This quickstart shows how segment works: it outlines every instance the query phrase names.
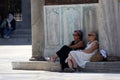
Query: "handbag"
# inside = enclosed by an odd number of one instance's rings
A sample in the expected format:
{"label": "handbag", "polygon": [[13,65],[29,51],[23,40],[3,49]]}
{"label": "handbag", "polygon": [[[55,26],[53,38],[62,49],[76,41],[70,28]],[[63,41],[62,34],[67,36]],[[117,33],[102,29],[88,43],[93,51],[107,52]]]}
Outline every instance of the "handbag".
{"label": "handbag", "polygon": [[97,52],[91,57],[90,61],[93,62],[99,62],[104,60],[104,58],[100,52],[99,51]]}

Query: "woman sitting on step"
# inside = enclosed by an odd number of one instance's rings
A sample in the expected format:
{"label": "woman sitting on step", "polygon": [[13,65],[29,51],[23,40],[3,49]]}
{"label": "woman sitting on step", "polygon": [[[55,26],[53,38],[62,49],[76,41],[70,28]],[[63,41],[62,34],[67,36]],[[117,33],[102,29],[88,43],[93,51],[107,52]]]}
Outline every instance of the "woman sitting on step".
{"label": "woman sitting on step", "polygon": [[71,42],[70,45],[66,46],[68,45],[63,46],[60,50],[56,52],[56,55],[55,53],[51,59],[53,61],[54,61],[59,57],[60,58],[60,62],[62,70],[64,70],[64,68],[68,68],[68,64],[66,63],[65,62],[66,58],[67,58],[70,51],[75,50],[84,49],[84,43],[82,39],[83,36],[81,31],[79,30],[75,30],[73,35],[74,39],[75,40]]}
{"label": "woman sitting on step", "polygon": [[8,16],[7,20],[5,21],[7,22],[6,25],[4,32],[4,38],[9,39],[10,37],[11,32],[13,32],[16,28],[16,22],[14,18],[14,14],[13,13],[9,13]]}
{"label": "woman sitting on step", "polygon": [[68,58],[66,59],[66,63],[68,63],[69,68],[66,68],[65,71],[75,71],[77,67],[78,66],[82,68],[85,68],[85,64],[90,61],[90,59],[98,50],[98,45],[99,47],[97,39],[97,34],[94,32],[90,32],[88,35],[88,39],[89,41],[85,49],[83,50],[71,51],[69,54]]}

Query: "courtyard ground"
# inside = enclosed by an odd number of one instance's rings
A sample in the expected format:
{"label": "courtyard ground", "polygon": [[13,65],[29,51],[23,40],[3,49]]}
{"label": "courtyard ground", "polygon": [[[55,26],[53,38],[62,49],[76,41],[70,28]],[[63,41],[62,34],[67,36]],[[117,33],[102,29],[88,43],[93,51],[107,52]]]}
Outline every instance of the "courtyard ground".
{"label": "courtyard ground", "polygon": [[23,46],[24,45],[20,46],[0,46],[0,80],[120,80],[120,74],[116,73],[117,74],[113,73],[80,73],[82,72],[76,73],[66,73],[56,72],[42,71],[26,70],[12,70],[12,67],[11,62],[14,61],[28,61],[32,54],[32,49],[31,45]]}

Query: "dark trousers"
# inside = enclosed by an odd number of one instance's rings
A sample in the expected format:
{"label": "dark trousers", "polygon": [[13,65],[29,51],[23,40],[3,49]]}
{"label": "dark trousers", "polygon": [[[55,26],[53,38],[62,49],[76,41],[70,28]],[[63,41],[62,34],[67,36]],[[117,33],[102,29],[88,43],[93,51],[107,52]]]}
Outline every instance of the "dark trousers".
{"label": "dark trousers", "polygon": [[60,59],[60,63],[63,71],[65,69],[63,68],[68,68],[68,64],[66,63],[65,62],[66,58],[67,58],[69,53],[72,49],[65,45],[66,46],[64,46],[56,53]]}
{"label": "dark trousers", "polygon": [[9,28],[11,29],[4,29],[4,35],[6,36],[10,36],[10,35],[13,30],[13,28]]}

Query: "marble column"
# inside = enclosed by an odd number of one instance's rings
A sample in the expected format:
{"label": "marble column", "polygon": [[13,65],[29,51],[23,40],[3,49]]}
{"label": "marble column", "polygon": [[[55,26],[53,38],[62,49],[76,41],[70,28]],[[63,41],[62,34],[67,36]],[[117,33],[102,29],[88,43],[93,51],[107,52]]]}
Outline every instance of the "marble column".
{"label": "marble column", "polygon": [[21,25],[22,27],[26,27],[31,28],[31,1],[29,0],[21,0],[22,2],[22,20],[23,20]]}
{"label": "marble column", "polygon": [[44,42],[45,44],[44,39],[44,23],[43,19],[44,21],[43,16],[43,11],[44,13],[43,8],[44,4],[44,0],[31,0],[31,7],[32,19],[31,17],[32,23],[32,58],[29,60],[41,60],[42,56],[43,58],[44,52]]}
{"label": "marble column", "polygon": [[119,6],[120,6],[118,0],[99,0],[99,13],[98,11],[99,18],[98,16],[99,22],[99,34],[100,48],[103,48],[107,50],[109,56],[119,56],[120,58],[120,35],[119,37],[120,33],[120,21],[119,23],[120,18],[120,14],[119,9],[120,11]]}

